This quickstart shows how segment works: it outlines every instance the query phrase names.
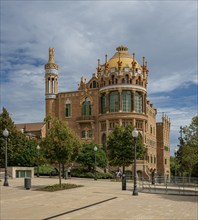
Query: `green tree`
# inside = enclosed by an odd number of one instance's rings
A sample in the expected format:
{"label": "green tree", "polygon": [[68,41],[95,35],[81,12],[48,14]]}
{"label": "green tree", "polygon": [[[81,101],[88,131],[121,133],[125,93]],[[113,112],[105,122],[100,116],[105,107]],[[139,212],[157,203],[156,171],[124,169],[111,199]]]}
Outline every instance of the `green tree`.
{"label": "green tree", "polygon": [[178,175],[179,167],[179,165],[177,161],[177,158],[173,156],[170,156],[170,171],[172,176],[175,176],[176,173],[176,177]]}
{"label": "green tree", "polygon": [[50,161],[52,163],[58,163],[59,167],[59,184],[61,188],[61,163],[62,165],[68,162],[73,161],[78,155],[81,144],[81,142],[78,136],[70,129],[66,123],[57,119],[53,119],[51,122],[51,127],[46,136],[47,137],[43,139],[41,143],[41,149],[43,153],[44,157]]}
{"label": "green tree", "polygon": [[35,160],[37,153],[36,147],[36,143],[34,140],[30,140],[23,134],[19,131],[18,132],[8,112],[4,107],[0,116],[0,142],[1,146],[0,153],[0,166],[4,168],[5,158],[4,160],[5,148],[5,139],[3,135],[3,131],[6,127],[9,132],[7,150],[8,162],[8,166],[34,166]]}
{"label": "green tree", "polygon": [[180,143],[179,147],[180,147],[177,155],[177,159],[180,165],[180,170],[182,170],[182,172],[188,173],[188,176],[191,177],[192,173],[194,177],[195,174],[193,172],[198,165],[198,120],[198,116],[194,117],[193,117],[190,125],[188,126],[183,127],[181,131],[183,134],[184,135],[180,137]]}
{"label": "green tree", "polygon": [[[123,168],[123,174],[125,171],[125,167],[128,166],[133,163],[134,159],[134,146],[135,144],[134,139],[132,136],[133,127],[130,125],[126,127],[123,127],[117,126],[111,134],[109,135],[107,143],[107,152],[110,165],[115,166],[122,166]],[[137,159],[142,159],[146,153],[146,149],[143,147],[141,135],[139,133],[136,144]]]}
{"label": "green tree", "polygon": [[89,144],[84,144],[81,150],[77,159],[77,162],[81,164],[86,167],[87,167],[88,171],[94,170],[95,159],[94,146],[97,146],[98,149],[96,153],[96,166],[98,166],[104,168],[107,166],[107,158],[104,150],[102,149],[98,146],[93,143]]}

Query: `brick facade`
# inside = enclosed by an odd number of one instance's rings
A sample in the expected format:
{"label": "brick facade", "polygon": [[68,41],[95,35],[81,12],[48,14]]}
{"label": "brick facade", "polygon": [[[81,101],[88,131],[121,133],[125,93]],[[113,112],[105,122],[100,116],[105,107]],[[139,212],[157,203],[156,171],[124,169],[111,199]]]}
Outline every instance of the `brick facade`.
{"label": "brick facade", "polygon": [[[97,72],[93,74],[88,83],[83,76],[77,90],[72,92],[64,92],[58,93],[58,65],[54,63],[54,48],[49,48],[49,61],[45,66],[46,92],[45,90],[46,100],[46,116],[51,115],[67,122],[72,129],[79,135],[84,143],[93,142],[97,144],[105,144],[109,134],[117,124],[124,126],[131,124],[136,127],[141,134],[144,145],[148,151],[143,162],[139,161],[139,164],[145,164],[139,167],[147,177],[150,175],[150,171],[155,169],[161,174],[167,174],[170,168],[169,156],[170,143],[169,139],[170,131],[170,121],[163,116],[162,123],[156,123],[156,117],[157,111],[147,98],[148,69],[144,56],[142,66],[135,59],[135,54],[131,55],[128,51],[127,47],[121,46],[116,49],[117,51],[112,58],[108,60],[106,55],[104,64],[100,64],[100,59],[98,62]],[[161,150],[164,145],[166,149]],[[166,164],[161,164],[166,160]]]}

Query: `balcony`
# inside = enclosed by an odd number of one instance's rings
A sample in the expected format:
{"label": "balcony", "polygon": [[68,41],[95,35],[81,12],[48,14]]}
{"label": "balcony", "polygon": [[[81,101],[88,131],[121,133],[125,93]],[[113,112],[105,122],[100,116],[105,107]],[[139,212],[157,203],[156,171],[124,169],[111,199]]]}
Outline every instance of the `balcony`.
{"label": "balcony", "polygon": [[80,123],[84,123],[91,122],[89,123],[94,122],[95,122],[96,118],[95,116],[79,116],[81,117],[77,117],[76,122]]}

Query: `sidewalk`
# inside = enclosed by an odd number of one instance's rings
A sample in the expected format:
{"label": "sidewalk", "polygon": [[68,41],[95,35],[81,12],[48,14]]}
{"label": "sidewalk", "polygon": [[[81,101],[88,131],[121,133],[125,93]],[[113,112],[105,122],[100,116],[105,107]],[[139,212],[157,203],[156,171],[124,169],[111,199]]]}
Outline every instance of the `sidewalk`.
{"label": "sidewalk", "polygon": [[[124,219],[129,220],[163,220],[198,220],[198,196],[178,196],[142,193],[137,196],[132,196],[132,190],[122,191],[120,182],[112,182],[108,180],[101,180],[95,181],[91,179],[82,179],[74,178],[66,180],[62,180],[63,183],[72,183],[80,185],[84,185],[84,187],[55,192],[51,192],[35,191],[35,189],[41,187],[58,183],[58,178],[32,178],[32,187],[29,191],[24,189],[24,179],[9,179],[9,187],[4,187],[1,181],[1,220],[21,220],[58,219],[77,219],[92,220],[103,219],[120,220]],[[132,189],[132,183],[126,187]]]}

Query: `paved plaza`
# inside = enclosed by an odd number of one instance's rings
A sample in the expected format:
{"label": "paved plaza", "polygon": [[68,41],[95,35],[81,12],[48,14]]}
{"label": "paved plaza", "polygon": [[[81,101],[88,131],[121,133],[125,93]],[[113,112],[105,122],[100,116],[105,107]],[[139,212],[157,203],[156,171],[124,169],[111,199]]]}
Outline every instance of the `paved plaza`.
{"label": "paved plaza", "polygon": [[24,179],[9,179],[10,187],[3,187],[3,182],[1,182],[1,220],[29,220],[27,219],[36,220],[59,219],[94,220],[101,219],[122,220],[122,219],[131,220],[198,220],[198,196],[178,196],[159,194],[155,194],[141,193],[137,196],[132,196],[132,183],[128,184],[126,191],[121,191],[121,182],[113,182],[109,180],[99,180],[95,181],[91,179],[84,179],[74,178],[66,180],[62,180],[63,183],[72,183],[80,185],[83,185],[83,187],[61,191],[53,192],[36,191],[37,188],[58,183],[58,178],[39,177],[39,178],[32,178],[32,188],[29,190],[24,189]]}

